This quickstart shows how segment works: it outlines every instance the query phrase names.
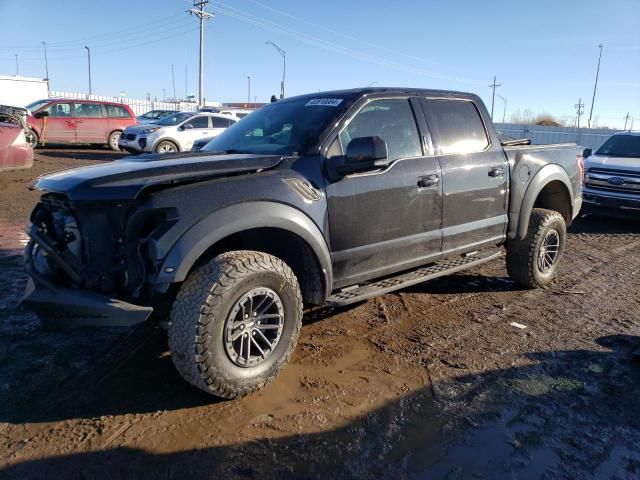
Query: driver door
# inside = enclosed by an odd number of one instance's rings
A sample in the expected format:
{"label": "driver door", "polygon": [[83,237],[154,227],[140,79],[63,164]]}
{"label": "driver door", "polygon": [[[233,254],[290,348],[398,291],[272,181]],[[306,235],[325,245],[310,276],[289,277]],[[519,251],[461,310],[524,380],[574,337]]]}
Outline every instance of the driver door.
{"label": "driver door", "polygon": [[190,151],[195,140],[206,137],[211,136],[210,120],[211,116],[203,115],[192,117],[187,121],[181,125],[178,137],[181,151]]}
{"label": "driver door", "polygon": [[[349,142],[354,138],[377,136],[386,142],[388,151],[388,167],[379,170],[347,175],[334,182],[327,181],[327,195],[329,214],[329,226],[335,287],[339,288],[421,265],[440,255],[442,243],[441,230],[442,196],[438,158],[427,156],[426,145],[419,131],[417,120],[422,113],[417,102],[412,103],[407,97],[374,99],[365,103],[345,124],[329,150],[343,156]],[[431,185],[425,185],[424,178],[434,179]]]}

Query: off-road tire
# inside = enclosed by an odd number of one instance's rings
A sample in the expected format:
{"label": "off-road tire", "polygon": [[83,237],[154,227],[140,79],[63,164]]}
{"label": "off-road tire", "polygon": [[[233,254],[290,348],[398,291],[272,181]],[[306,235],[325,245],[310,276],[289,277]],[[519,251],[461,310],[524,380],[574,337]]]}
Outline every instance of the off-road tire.
{"label": "off-road tire", "polygon": [[25,134],[26,141],[28,146],[34,149],[38,146],[39,142],[39,138],[37,132],[31,128],[28,128],[28,130]]}
{"label": "off-road tire", "polygon": [[[179,152],[179,148],[178,147],[174,142],[168,140],[164,140],[160,142],[159,142],[154,149],[154,153],[162,153],[160,154],[169,153],[175,153]],[[168,152],[161,152],[161,150],[163,146],[170,146],[174,148],[175,150]]]}
{"label": "off-road tire", "polygon": [[[264,253],[253,251],[232,251],[219,255],[191,272],[179,290],[171,311],[168,335],[172,361],[183,378],[192,385],[210,394],[227,399],[240,397],[262,388],[275,378],[288,361],[295,347],[301,326],[303,303],[297,279],[289,267],[280,259]],[[269,288],[278,294],[284,308],[284,319],[281,337],[271,354],[259,364],[251,367],[241,367],[232,362],[224,347],[225,322],[233,306],[246,292],[258,287]]]}
{"label": "off-road tire", "polygon": [[[526,236],[523,240],[512,240],[507,243],[506,265],[509,276],[519,285],[529,288],[536,288],[543,287],[551,283],[555,277],[564,249],[566,241],[566,223],[561,214],[553,210],[534,208],[531,215]],[[560,240],[558,254],[551,268],[546,272],[541,271],[538,265],[538,256],[543,241],[547,233],[553,229],[558,232]]]}
{"label": "off-road tire", "polygon": [[111,150],[116,151],[121,151],[121,150],[118,144],[120,136],[121,136],[123,132],[118,130],[112,132],[111,133],[108,138],[108,145]]}

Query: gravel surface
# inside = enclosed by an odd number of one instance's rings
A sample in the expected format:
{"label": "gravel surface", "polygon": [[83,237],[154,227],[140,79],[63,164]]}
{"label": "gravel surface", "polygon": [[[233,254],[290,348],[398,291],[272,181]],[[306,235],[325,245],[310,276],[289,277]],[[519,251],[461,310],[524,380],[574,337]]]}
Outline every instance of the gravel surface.
{"label": "gravel surface", "polygon": [[[49,478],[328,478],[605,478],[640,479],[640,360],[632,352],[640,347],[640,222],[587,218],[572,225],[558,281],[545,290],[520,290],[508,279],[503,260],[342,309],[308,311],[293,360],[267,389],[240,400],[221,403],[183,382],[172,366],[165,333],[151,325],[133,329],[88,329],[70,333],[43,331],[36,318],[16,306],[24,284],[19,255],[21,223],[38,197],[13,186],[13,194],[3,190],[0,230],[0,368],[0,477],[10,479]],[[39,150],[32,175],[55,167],[89,163],[87,158],[62,158]],[[30,172],[11,172],[11,181],[23,186]],[[62,150],[67,157],[80,154]]]}

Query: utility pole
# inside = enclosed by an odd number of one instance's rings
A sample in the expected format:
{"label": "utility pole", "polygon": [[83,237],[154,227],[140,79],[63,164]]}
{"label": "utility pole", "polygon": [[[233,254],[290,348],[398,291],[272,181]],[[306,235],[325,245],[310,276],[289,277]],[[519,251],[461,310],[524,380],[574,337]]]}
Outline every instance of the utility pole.
{"label": "utility pole", "polygon": [[166,102],[166,88],[164,88],[162,89],[163,93],[163,102]]}
{"label": "utility pole", "polygon": [[247,104],[249,105],[251,101],[251,77],[249,76],[247,76],[248,84],[248,97]]}
{"label": "utility pole", "polygon": [[625,117],[625,122],[623,130],[627,130],[627,124],[630,117],[630,113],[628,112]]}
{"label": "utility pole", "polygon": [[48,64],[47,55],[46,45],[45,41],[42,41],[43,48],[44,52],[45,68],[46,78],[48,84],[49,82]]}
{"label": "utility pole", "polygon": [[503,114],[502,122],[503,124],[505,123],[506,111],[507,102],[507,98],[504,97],[498,94],[496,94],[503,102],[504,103]]}
{"label": "utility pole", "polygon": [[492,97],[491,112],[491,117],[493,121],[494,106],[496,92],[495,91],[496,88],[501,86],[501,84],[496,84],[496,76],[494,76],[493,82],[489,87],[493,89]]}
{"label": "utility pole", "polygon": [[212,18],[213,14],[206,12],[204,9],[209,2],[208,0],[193,0],[193,6],[194,8],[187,10],[188,13],[196,16],[199,18],[200,30],[200,43],[199,66],[199,105],[203,107],[204,95],[204,20]]}
{"label": "utility pole", "polygon": [[594,105],[595,99],[598,80],[600,66],[602,54],[602,51],[604,46],[603,44],[599,44],[599,57],[597,66],[597,70],[595,79],[594,88],[591,106],[590,113],[588,121],[588,128],[591,128],[591,123]]}
{"label": "utility pole", "polygon": [[18,53],[14,54],[15,58],[16,68],[16,76],[20,75],[19,74],[19,70],[18,57]]}
{"label": "utility pole", "polygon": [[257,96],[254,95],[254,102],[253,107],[255,110],[257,103]]}
{"label": "utility pole", "polygon": [[581,98],[579,98],[578,103],[573,106],[576,108],[577,118],[576,126],[579,131],[580,128],[580,119],[584,112],[584,105],[581,101]]}
{"label": "utility pole", "polygon": [[88,46],[83,47],[87,50],[88,58],[88,69],[89,89],[89,95],[93,94],[92,93],[91,80],[91,63],[90,50]]}
{"label": "utility pole", "polygon": [[174,66],[175,65],[171,64],[172,81],[173,93],[173,97],[174,101],[177,101],[175,85],[175,81]]}
{"label": "utility pole", "polygon": [[187,78],[188,80],[187,72],[188,66],[189,65],[185,64],[185,102],[188,98],[188,83]]}
{"label": "utility pole", "polygon": [[286,62],[286,51],[284,50],[273,42],[268,41],[264,44],[269,44],[273,46],[276,51],[282,56],[283,60],[283,71],[281,85],[280,99],[284,99],[285,93],[285,84]]}

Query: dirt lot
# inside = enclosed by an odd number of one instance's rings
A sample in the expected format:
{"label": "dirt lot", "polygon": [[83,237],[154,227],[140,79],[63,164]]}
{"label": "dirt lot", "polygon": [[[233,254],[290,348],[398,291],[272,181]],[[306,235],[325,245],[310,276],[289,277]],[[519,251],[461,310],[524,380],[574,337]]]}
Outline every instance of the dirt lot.
{"label": "dirt lot", "polygon": [[114,158],[108,151],[39,150],[33,171],[0,174],[0,365],[0,477],[10,479],[52,478],[79,479],[106,478],[424,478],[640,478],[640,360],[631,353],[640,346],[640,222],[588,218],[577,221],[571,230],[559,280],[549,289],[530,291],[515,289],[501,261],[340,310],[319,310],[307,314],[295,356],[282,375],[266,389],[239,401],[219,402],[185,384],[173,369],[164,332],[156,328],[81,330],[72,334],[42,330],[36,318],[16,307],[25,281],[20,264],[21,227],[38,194],[25,191],[25,182],[42,172]]}

